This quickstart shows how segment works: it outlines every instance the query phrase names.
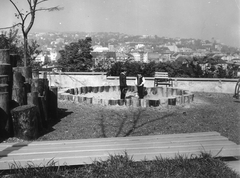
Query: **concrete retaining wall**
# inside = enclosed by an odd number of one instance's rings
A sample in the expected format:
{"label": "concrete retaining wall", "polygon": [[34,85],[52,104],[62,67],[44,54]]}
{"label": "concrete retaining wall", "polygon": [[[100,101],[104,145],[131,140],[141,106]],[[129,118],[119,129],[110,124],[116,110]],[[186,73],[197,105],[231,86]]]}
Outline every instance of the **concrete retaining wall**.
{"label": "concrete retaining wall", "polygon": [[[108,96],[108,93],[115,92],[119,92],[120,90],[119,86],[85,86],[81,87],[68,89],[66,92],[59,92],[58,99],[72,101],[76,103],[82,103],[84,102],[90,104],[96,104],[105,106],[112,105],[117,105],[121,106],[123,105],[127,106],[140,107],[165,107],[179,105],[186,105],[191,103],[194,99],[194,94],[190,93],[189,91],[171,87],[165,88],[167,87],[152,87],[146,88],[147,92],[149,96],[155,96],[150,98],[138,99],[138,97],[133,97],[125,99],[120,99],[114,98],[110,99],[104,98],[94,97],[96,93],[105,92]],[[136,86],[128,86],[128,91],[136,91]],[[92,95],[85,96],[88,93],[92,93]]]}
{"label": "concrete retaining wall", "polygon": [[[48,77],[50,87],[51,86],[55,86],[61,88],[72,88],[84,86],[105,86],[110,85],[115,86],[119,85],[119,81],[118,77],[108,77],[103,73],[86,73],[76,72],[72,73],[68,72],[69,73],[48,73],[47,77]],[[233,94],[235,85],[236,85],[237,79],[220,79],[216,78],[212,79],[200,78],[173,78],[173,87],[188,90],[194,92],[204,92],[225,93],[229,93]],[[152,77],[146,77],[146,81],[145,86],[148,87],[154,87],[154,81]],[[134,77],[127,77],[127,85],[134,85]]]}

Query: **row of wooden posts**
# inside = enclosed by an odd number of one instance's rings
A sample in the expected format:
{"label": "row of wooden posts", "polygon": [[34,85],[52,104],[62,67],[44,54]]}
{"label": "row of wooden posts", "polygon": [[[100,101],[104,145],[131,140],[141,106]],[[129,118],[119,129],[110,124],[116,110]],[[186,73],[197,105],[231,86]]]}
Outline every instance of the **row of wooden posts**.
{"label": "row of wooden posts", "polygon": [[16,137],[21,139],[28,140],[36,139],[48,125],[52,122],[57,120],[57,110],[58,112],[57,95],[58,91],[57,87],[50,87],[49,84],[46,73],[44,73],[43,77],[39,78],[39,70],[34,70],[30,67],[21,67],[17,66],[17,61],[21,58],[17,55],[10,55],[10,51],[7,49],[0,49],[0,138]]}

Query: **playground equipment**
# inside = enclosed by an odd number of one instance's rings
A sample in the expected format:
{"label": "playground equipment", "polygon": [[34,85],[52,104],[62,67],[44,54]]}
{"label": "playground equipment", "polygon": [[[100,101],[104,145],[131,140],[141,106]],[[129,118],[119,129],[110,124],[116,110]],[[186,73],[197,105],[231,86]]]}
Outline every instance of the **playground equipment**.
{"label": "playground equipment", "polygon": [[239,99],[240,93],[240,77],[237,82],[235,87],[235,91],[233,97],[237,99]]}

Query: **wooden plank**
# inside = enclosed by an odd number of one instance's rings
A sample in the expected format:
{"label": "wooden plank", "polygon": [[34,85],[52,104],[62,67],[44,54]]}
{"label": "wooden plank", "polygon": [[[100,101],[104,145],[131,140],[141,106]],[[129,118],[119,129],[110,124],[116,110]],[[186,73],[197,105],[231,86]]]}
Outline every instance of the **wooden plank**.
{"label": "wooden plank", "polygon": [[61,147],[58,145],[54,145],[50,147],[23,147],[19,149],[12,147],[6,149],[1,151],[0,153],[0,157],[9,156],[23,155],[32,154],[42,153],[51,152],[55,152],[68,150],[83,150],[81,151],[88,150],[95,150],[97,146],[97,149],[106,150],[112,150],[118,148],[123,150],[126,149],[150,148],[167,148],[182,147],[186,147],[203,146],[201,147],[217,145],[223,146],[228,145],[236,145],[235,143],[225,140],[221,141],[213,141],[193,142],[182,142],[181,144],[172,142],[164,143],[159,142],[147,143],[120,143],[106,144],[102,143],[102,145],[91,145],[86,144],[62,145]]}
{"label": "wooden plank", "polygon": [[88,147],[92,146],[94,147],[116,145],[137,145],[135,146],[146,144],[144,145],[159,144],[164,144],[162,145],[169,144],[181,144],[181,145],[198,143],[209,143],[207,142],[214,143],[216,142],[223,143],[226,141],[229,142],[227,138],[218,136],[217,136],[213,138],[196,138],[198,139],[192,138],[184,139],[172,140],[164,139],[158,140],[154,140],[148,139],[150,140],[132,141],[125,141],[105,142],[98,142],[94,143],[88,142],[90,143],[82,142],[74,142],[70,143],[62,141],[58,143],[52,144],[41,144],[29,146],[28,145],[20,147],[12,147],[2,148],[1,151],[6,151],[24,149],[30,149],[28,150],[34,149],[34,150],[38,149],[51,148],[65,147],[72,146],[70,147],[79,146],[85,147],[88,146]]}
{"label": "wooden plank", "polygon": [[[110,157],[108,156],[110,155],[95,155],[95,157],[93,158],[86,156],[81,156],[83,157],[76,156],[63,158],[59,157],[60,158],[55,158],[54,161],[56,162],[56,166],[67,165],[77,165],[90,164],[95,160],[105,160]],[[139,161],[147,159],[147,160],[151,160],[156,158],[156,156],[160,156],[159,154],[151,153],[149,154],[141,153],[139,154],[133,154],[135,155],[128,154],[129,156],[133,158],[134,161]],[[42,167],[48,163],[48,161],[53,160],[52,159],[46,158],[45,159],[37,160],[34,161],[34,165]],[[160,155],[164,158],[174,158],[176,154],[177,153],[163,153]],[[24,160],[20,162],[18,161],[16,161],[16,163],[22,165],[20,166],[24,167],[28,164],[33,165],[33,163],[26,160],[24,162]],[[186,151],[181,153],[182,154],[186,154],[186,157],[190,158],[192,154],[194,157],[195,155],[199,155],[199,153],[198,151],[192,152],[190,154]],[[6,162],[1,165],[1,169],[10,169],[8,168],[12,165],[11,164],[10,162]],[[230,150],[226,151],[221,152],[228,155],[231,155],[232,151]],[[214,151],[212,151],[213,155],[217,154],[218,152],[218,150]]]}
{"label": "wooden plank", "polygon": [[89,143],[87,144],[99,142],[102,143],[103,141],[106,142],[132,141],[130,142],[134,141],[154,139],[169,139],[173,141],[175,139],[178,141],[182,139],[189,138],[195,138],[196,140],[201,138],[202,137],[207,137],[208,140],[210,136],[211,137],[216,136],[216,138],[218,138],[217,136],[220,136],[220,138],[227,139],[226,137],[222,137],[218,132],[201,132],[197,133],[190,133],[176,134],[156,135],[141,136],[121,137],[101,138],[80,139],[72,140],[65,140],[45,141],[37,141],[29,142],[9,143],[0,143],[0,151],[1,149],[1,148],[12,147],[32,146],[37,145],[47,145],[58,144],[62,144],[61,142],[63,142],[63,144],[71,143]]}
{"label": "wooden plank", "polygon": [[142,160],[145,158],[152,159],[161,154],[162,157],[167,157],[174,158],[178,154],[186,154],[189,158],[192,155],[198,155],[202,152],[212,153],[213,156],[219,153],[219,156],[240,156],[240,147],[235,143],[230,141],[216,132],[205,132],[203,133],[177,134],[163,135],[141,136],[109,138],[93,139],[67,140],[33,142],[1,144],[0,150],[0,170],[9,169],[9,164],[11,165],[14,161],[21,164],[23,166],[27,165],[29,162],[35,165],[47,163],[50,160],[58,161],[59,165],[67,164],[68,165],[91,164],[94,159],[107,159],[109,155],[122,154],[126,151],[131,156],[136,160]]}
{"label": "wooden plank", "polygon": [[154,148],[156,147],[150,148],[128,148],[124,149],[117,147],[113,149],[98,149],[98,148],[91,150],[68,150],[47,152],[43,152],[32,154],[27,154],[19,155],[12,157],[11,156],[5,157],[1,157],[0,162],[0,166],[2,162],[9,161],[14,161],[12,160],[19,161],[24,160],[33,161],[37,159],[56,158],[64,158],[68,157],[77,156],[83,157],[86,156],[94,158],[97,155],[108,155],[121,154],[125,151],[129,154],[133,155],[134,154],[139,154],[143,153],[148,154],[157,153],[155,154],[170,153],[189,153],[197,151],[200,153],[201,152],[205,152],[209,153],[212,150],[218,150],[219,152],[229,150],[238,150],[239,152],[239,147],[236,146],[238,145],[226,145],[222,146],[216,145],[211,146],[213,145],[202,147],[204,146],[198,145],[199,146],[185,147],[174,147]]}
{"label": "wooden plank", "polygon": [[27,155],[20,157],[14,157],[14,159],[10,157],[5,157],[4,159],[0,159],[0,165],[1,169],[7,169],[9,164],[13,163],[14,161],[21,164],[23,167],[28,162],[34,162],[34,164],[43,164],[43,163],[53,159],[60,162],[58,163],[61,165],[65,164],[69,165],[91,164],[93,160],[98,159],[107,159],[109,155],[124,154],[124,151],[127,151],[128,155],[133,156],[134,159],[138,158],[138,160],[142,160],[145,158],[153,157],[149,159],[155,158],[156,156],[160,156],[164,158],[173,158],[177,155],[184,155],[189,158],[189,157],[198,155],[202,152],[210,153],[214,156],[218,154],[218,156],[235,156],[237,151],[239,153],[240,149],[235,147],[229,146],[230,147],[225,146],[223,149],[219,146],[215,147],[212,146],[203,148],[201,147],[197,147],[186,149],[187,148],[169,149],[152,149],[146,148],[148,149],[127,150],[101,151],[102,150],[94,151],[77,152],[70,151],[47,154],[42,154],[34,155],[34,157]]}

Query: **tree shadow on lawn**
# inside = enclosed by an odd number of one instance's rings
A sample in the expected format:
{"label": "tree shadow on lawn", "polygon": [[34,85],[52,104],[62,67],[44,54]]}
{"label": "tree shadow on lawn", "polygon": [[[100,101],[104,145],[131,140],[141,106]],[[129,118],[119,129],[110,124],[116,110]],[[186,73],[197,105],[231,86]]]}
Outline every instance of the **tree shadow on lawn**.
{"label": "tree shadow on lawn", "polygon": [[[111,132],[111,136],[118,137],[124,137],[131,136],[131,135],[139,133],[141,136],[142,131],[140,129],[148,125],[154,125],[154,122],[156,122],[172,116],[175,114],[173,113],[169,113],[159,117],[149,120],[144,120],[144,115],[145,109],[140,108],[135,111],[130,111],[131,115],[126,114],[126,112],[123,116],[121,113],[114,113],[114,114],[116,118],[116,123],[113,118],[110,118],[106,117],[103,113],[101,113],[99,118],[97,118],[98,122],[98,129],[95,128],[95,131],[100,132],[98,137],[105,137],[105,138],[109,137],[108,132]],[[151,134],[153,130],[147,130],[148,134]],[[115,122],[114,123],[110,123],[111,121]],[[109,118],[110,120],[110,122],[109,123]]]}
{"label": "tree shadow on lawn", "polygon": [[62,108],[58,108],[57,114],[57,118],[55,119],[50,118],[48,122],[45,123],[43,128],[40,132],[39,137],[43,137],[42,136],[51,132],[55,130],[53,127],[58,123],[61,122],[62,119],[73,113],[72,111],[68,111],[68,109]]}

